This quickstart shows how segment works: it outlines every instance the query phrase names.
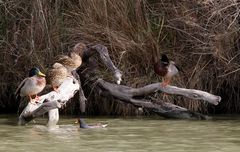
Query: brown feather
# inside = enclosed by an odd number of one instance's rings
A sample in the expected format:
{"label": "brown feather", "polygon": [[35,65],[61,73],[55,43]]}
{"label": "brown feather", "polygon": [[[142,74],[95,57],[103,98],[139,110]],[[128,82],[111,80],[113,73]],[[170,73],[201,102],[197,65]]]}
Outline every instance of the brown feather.
{"label": "brown feather", "polygon": [[80,56],[81,57],[83,57],[83,52],[85,51],[86,47],[87,46],[83,43],[81,42],[79,43],[78,43],[74,46],[73,51],[74,52]]}
{"label": "brown feather", "polygon": [[57,87],[61,85],[61,84],[68,75],[67,69],[61,64],[57,63],[56,62],[53,66],[53,68],[49,69],[47,73],[46,80],[47,78],[47,83],[53,86],[53,87]]}
{"label": "brown feather", "polygon": [[80,56],[75,53],[72,52],[70,55],[71,55],[71,57],[64,55],[66,56],[62,56],[55,61],[61,64],[67,68],[68,70],[72,69],[70,70],[78,68],[82,63],[82,60]]}

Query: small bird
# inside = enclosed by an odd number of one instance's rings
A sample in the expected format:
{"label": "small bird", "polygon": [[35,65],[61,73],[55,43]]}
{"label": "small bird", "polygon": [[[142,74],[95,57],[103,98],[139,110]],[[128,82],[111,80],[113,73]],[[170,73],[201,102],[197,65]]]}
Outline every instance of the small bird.
{"label": "small bird", "polygon": [[63,82],[67,77],[68,75],[68,71],[66,67],[65,67],[61,64],[56,62],[56,63],[53,64],[52,68],[48,70],[46,76],[47,84],[50,84],[52,87],[54,91],[58,92],[57,90],[58,88]]}
{"label": "small bird", "polygon": [[[44,75],[38,68],[34,67],[29,72],[29,77],[25,78],[20,84],[15,92],[16,98],[19,99],[21,97],[28,96],[30,98],[30,102],[34,103],[34,100],[38,100],[39,97],[36,95],[39,93],[43,90],[46,85],[45,73]],[[32,96],[36,96],[35,97],[33,100]]]}
{"label": "small bird", "polygon": [[154,65],[154,69],[155,73],[164,78],[164,80],[162,84],[163,87],[167,86],[170,82],[173,76],[174,76],[179,72],[179,68],[176,66],[174,62],[169,60],[167,56],[164,54],[162,54],[160,61],[156,62]]}
{"label": "small bird", "polygon": [[82,59],[81,57],[85,48],[86,48],[85,44],[81,43],[78,43],[69,53],[69,55],[64,55],[59,58],[58,58],[56,62],[60,63],[61,64],[65,67],[67,68],[69,74],[71,74],[71,72],[77,69],[82,63]]}

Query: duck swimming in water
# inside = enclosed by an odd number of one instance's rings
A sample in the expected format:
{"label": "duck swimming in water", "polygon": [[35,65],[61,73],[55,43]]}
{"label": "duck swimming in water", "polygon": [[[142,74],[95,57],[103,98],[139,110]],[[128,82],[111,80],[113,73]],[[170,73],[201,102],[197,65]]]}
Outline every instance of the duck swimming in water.
{"label": "duck swimming in water", "polygon": [[76,122],[77,123],[79,123],[79,127],[85,129],[90,129],[99,128],[103,128],[107,127],[107,124],[103,124],[99,123],[94,125],[92,124],[93,125],[85,124],[87,123],[83,120],[85,119],[79,118],[78,118]]}
{"label": "duck swimming in water", "polygon": [[[34,100],[38,100],[38,98],[37,94],[39,93],[43,90],[46,85],[45,73],[44,75],[38,68],[34,67],[29,72],[29,77],[25,78],[20,84],[15,92],[16,98],[27,96],[30,98],[30,102],[34,102]],[[35,97],[33,100],[32,96],[36,96]]]}
{"label": "duck swimming in water", "polygon": [[167,86],[170,82],[173,76],[174,76],[179,72],[179,68],[176,66],[174,62],[169,60],[167,56],[164,54],[162,54],[160,61],[156,62],[154,65],[154,69],[155,73],[162,77],[163,77],[164,80],[162,84],[163,87]]}

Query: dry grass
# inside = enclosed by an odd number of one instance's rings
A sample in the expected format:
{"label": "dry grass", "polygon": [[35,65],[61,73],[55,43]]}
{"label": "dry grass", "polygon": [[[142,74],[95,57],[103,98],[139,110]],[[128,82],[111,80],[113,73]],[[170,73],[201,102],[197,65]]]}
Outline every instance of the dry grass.
{"label": "dry grass", "polygon": [[[1,13],[0,20],[0,72],[1,76],[0,93],[0,109],[15,109],[17,104],[14,102],[12,94],[17,85],[26,75],[29,68],[33,66],[39,66],[43,71],[52,63],[51,61],[56,55],[66,53],[68,49],[79,41],[83,41],[91,45],[99,43],[105,45],[109,48],[111,57],[116,65],[123,71],[124,77],[124,84],[134,87],[138,87],[161,80],[153,72],[152,68],[153,60],[157,59],[161,53],[165,53],[184,69],[184,73],[180,73],[172,83],[177,86],[198,89],[221,95],[223,99],[222,103],[216,109],[205,104],[194,102],[189,103],[188,99],[180,97],[168,97],[170,101],[195,111],[206,112],[216,110],[216,112],[229,113],[240,112],[239,95],[240,63],[239,21],[240,3],[234,0],[221,2],[208,0],[195,0],[188,2],[175,0],[170,2],[166,0],[154,1],[156,0],[133,0],[129,1],[109,0],[83,0],[75,1],[53,0],[49,1],[45,0],[39,0],[28,2],[24,0],[10,0],[12,1],[0,2],[0,9]],[[124,108],[121,104],[103,103],[98,101],[97,97],[91,97],[92,100],[88,110],[90,114],[95,112],[103,114],[134,114],[134,108]],[[155,98],[161,98],[161,95],[155,94]],[[103,71],[103,76],[108,77],[107,73]]]}

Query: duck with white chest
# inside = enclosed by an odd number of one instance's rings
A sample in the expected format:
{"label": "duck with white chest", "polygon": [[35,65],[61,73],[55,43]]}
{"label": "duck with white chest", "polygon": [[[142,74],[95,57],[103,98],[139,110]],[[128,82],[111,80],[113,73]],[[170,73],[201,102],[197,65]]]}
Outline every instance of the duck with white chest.
{"label": "duck with white chest", "polygon": [[[39,97],[36,95],[39,93],[44,89],[46,85],[46,81],[45,77],[46,75],[41,72],[38,68],[34,67],[29,72],[29,76],[22,81],[18,87],[15,92],[16,97],[18,98],[26,96],[28,96],[30,100],[30,102],[34,103],[34,102],[38,100]],[[35,98],[32,97],[35,96]]]}

